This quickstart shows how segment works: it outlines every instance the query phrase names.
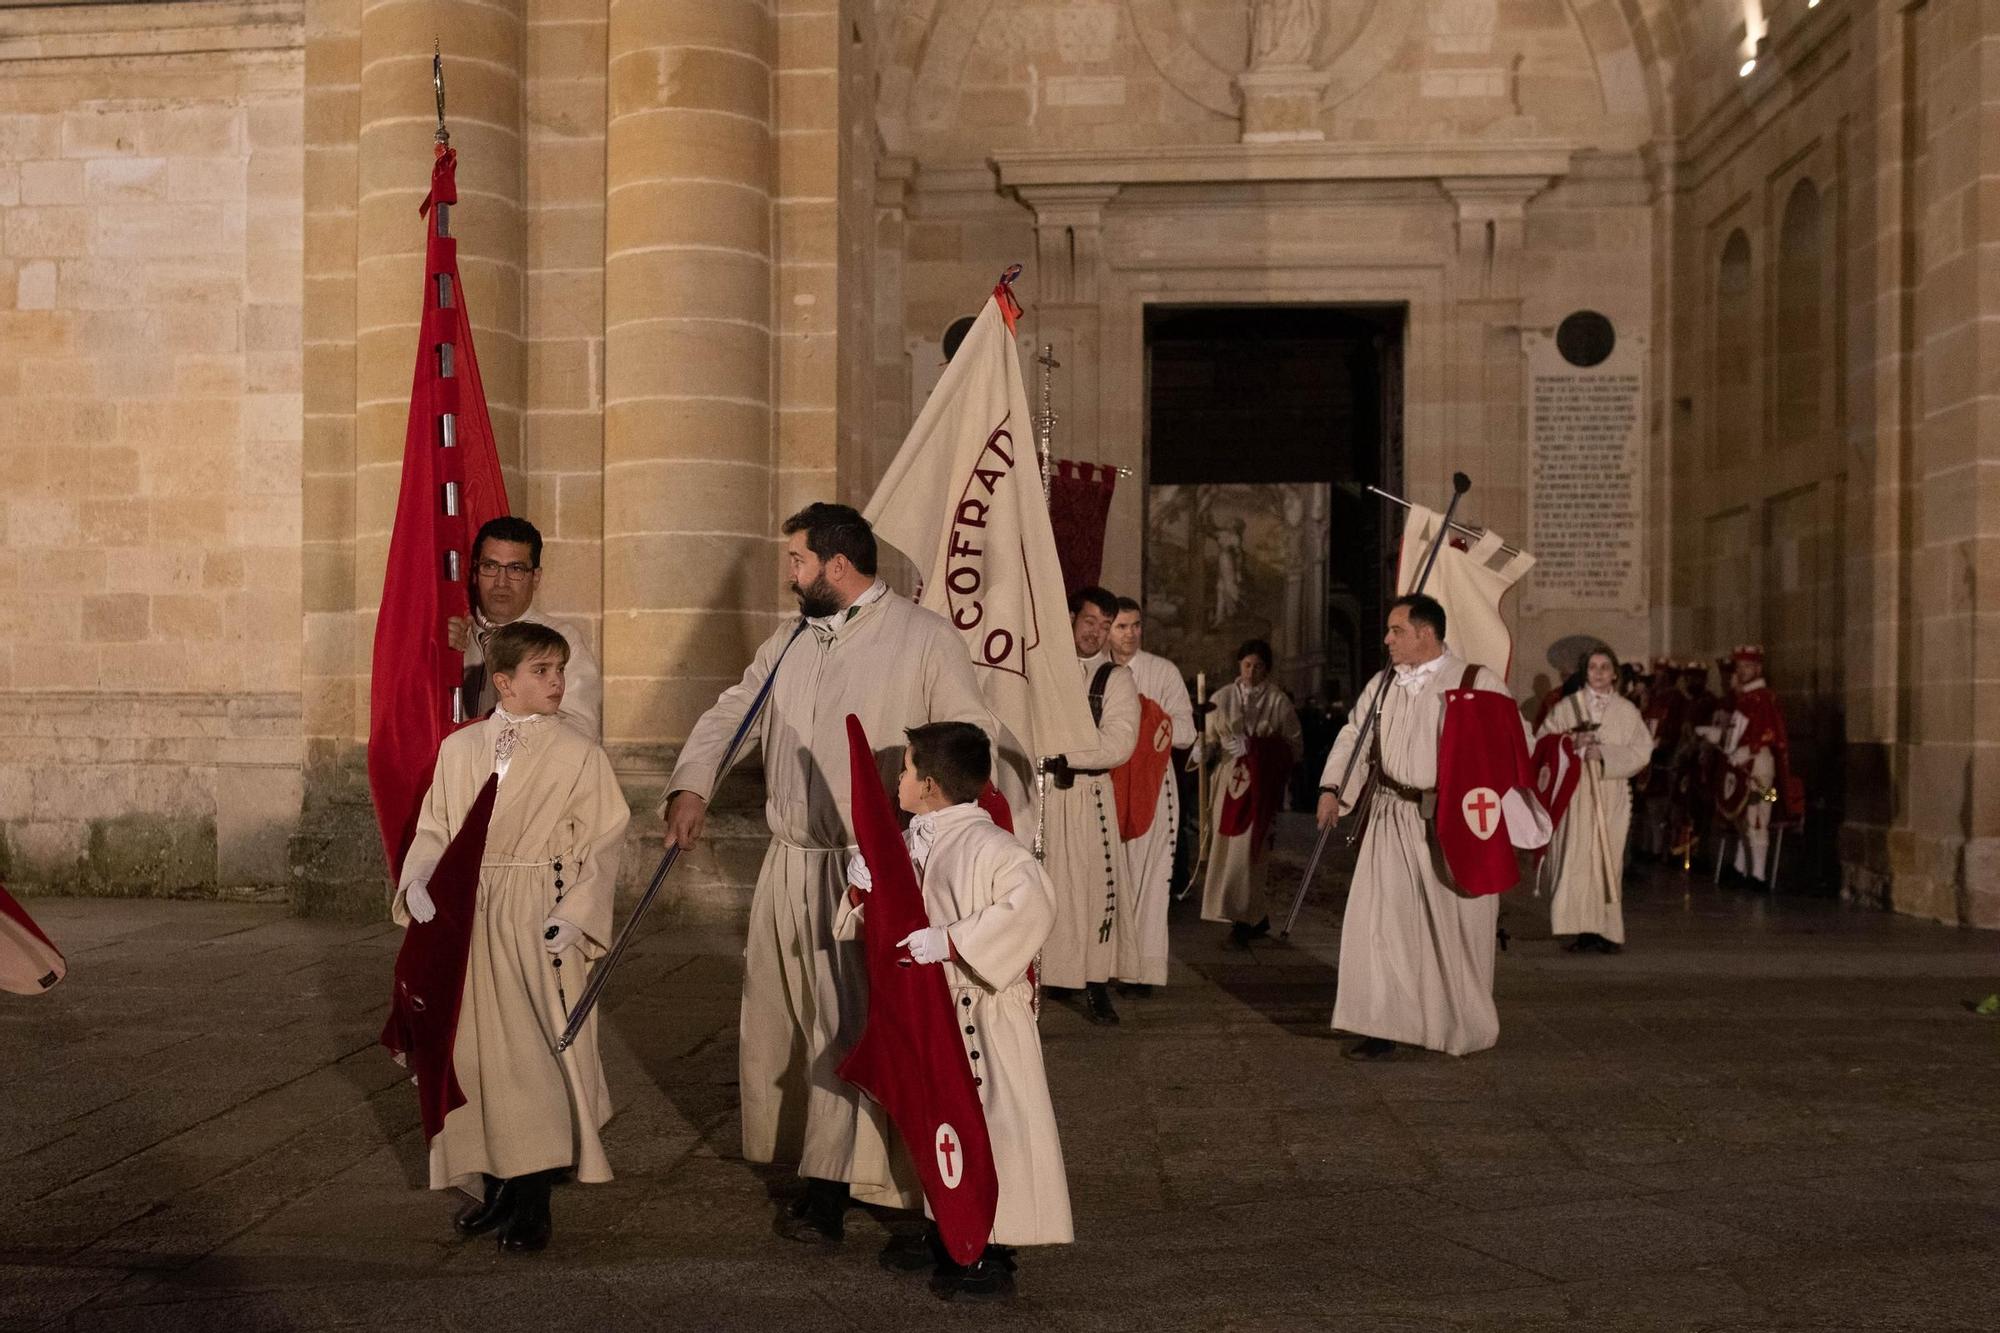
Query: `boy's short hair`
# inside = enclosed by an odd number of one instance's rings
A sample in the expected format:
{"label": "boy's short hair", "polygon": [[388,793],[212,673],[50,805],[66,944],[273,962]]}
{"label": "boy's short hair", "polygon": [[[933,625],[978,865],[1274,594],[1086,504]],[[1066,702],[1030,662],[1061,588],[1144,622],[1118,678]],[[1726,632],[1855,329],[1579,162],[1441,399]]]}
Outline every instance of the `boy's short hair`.
{"label": "boy's short hair", "polygon": [[517,621],[497,628],[486,638],[484,645],[485,660],[490,673],[512,675],[525,661],[554,653],[565,666],[570,658],[570,647],[564,635],[552,627],[537,622]]}
{"label": "boy's short hair", "polygon": [[1127,612],[1139,613],[1143,619],[1143,608],[1140,602],[1127,596],[1120,596],[1115,599],[1117,615]]}
{"label": "boy's short hair", "polygon": [[911,728],[906,731],[912,766],[919,776],[933,781],[955,804],[976,801],[989,780],[991,773],[991,745],[985,732],[975,724],[959,721],[944,721]]}

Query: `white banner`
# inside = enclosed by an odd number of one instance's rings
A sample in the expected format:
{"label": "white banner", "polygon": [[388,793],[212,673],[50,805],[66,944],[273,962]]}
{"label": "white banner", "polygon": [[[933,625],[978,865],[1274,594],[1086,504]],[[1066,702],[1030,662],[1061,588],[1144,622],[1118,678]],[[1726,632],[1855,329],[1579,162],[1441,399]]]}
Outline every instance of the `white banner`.
{"label": "white banner", "polygon": [[920,604],[948,617],[964,639],[990,706],[1024,749],[1018,760],[1050,756],[1095,747],[1096,736],[1070,632],[1065,587],[1042,487],[1015,338],[996,297],[990,299],[952,360],[864,512],[879,538],[909,558],[924,575]]}
{"label": "white banner", "polygon": [[[1500,549],[1506,544],[1499,534],[1490,530],[1475,542],[1454,533],[1442,545],[1423,591],[1445,606],[1448,649],[1463,660],[1490,668],[1505,681],[1510,669],[1513,642],[1499,606],[1502,598],[1536,563],[1536,557],[1523,551],[1508,558]],[[1444,516],[1419,505],[1410,505],[1401,551],[1397,590],[1399,595],[1412,590],[1430,543]],[[1465,542],[1468,549],[1460,550],[1454,542]]]}

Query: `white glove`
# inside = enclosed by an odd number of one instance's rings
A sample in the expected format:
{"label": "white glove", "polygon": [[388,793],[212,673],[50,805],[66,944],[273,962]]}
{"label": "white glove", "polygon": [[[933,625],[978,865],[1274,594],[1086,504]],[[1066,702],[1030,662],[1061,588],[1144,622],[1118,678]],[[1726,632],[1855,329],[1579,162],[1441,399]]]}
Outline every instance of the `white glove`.
{"label": "white glove", "polygon": [[946,961],[951,956],[951,946],[945,927],[932,926],[915,931],[898,942],[898,947],[906,947],[916,963],[928,965]]}
{"label": "white glove", "polygon": [[404,895],[406,908],[411,919],[419,924],[428,923],[435,918],[437,911],[434,901],[428,893],[425,883],[418,882],[410,885]]}
{"label": "white glove", "polygon": [[849,854],[846,868],[847,884],[863,892],[872,891],[872,877],[864,858],[858,850]]}
{"label": "white glove", "polygon": [[543,930],[545,951],[552,956],[560,954],[573,947],[583,937],[581,929],[568,921],[552,916],[545,921]]}
{"label": "white glove", "polygon": [[1220,740],[1221,747],[1231,758],[1241,758],[1247,754],[1247,740],[1241,736],[1231,735]]}

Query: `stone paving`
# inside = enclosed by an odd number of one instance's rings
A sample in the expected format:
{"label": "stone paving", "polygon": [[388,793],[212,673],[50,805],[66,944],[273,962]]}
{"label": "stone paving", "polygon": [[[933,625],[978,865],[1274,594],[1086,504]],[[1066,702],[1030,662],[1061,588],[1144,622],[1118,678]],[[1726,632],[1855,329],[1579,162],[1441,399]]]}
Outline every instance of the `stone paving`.
{"label": "stone paving", "polygon": [[1499,962],[1500,1047],[1464,1061],[1430,1055],[1355,1066],[1328,1032],[1340,896],[1325,892],[1290,941],[1225,952],[1220,928],[1177,916],[1173,983],[1106,1033],[1055,1007],[1042,1025],[1076,1209],[1077,1245],[1024,1254],[1019,1300],[1006,1308],[949,1306],[875,1265],[884,1219],[856,1210],[843,1250],[805,1251],[771,1233],[786,1177],[739,1160],[735,1108],[736,941],[728,931],[661,925],[645,937],[610,994],[604,1045],[619,1113],[606,1135],[618,1181],[557,1190],[554,1247],[527,1259],[450,1238],[451,1201],[426,1191],[413,1092],[376,1045],[396,935],[392,928],[303,922],[267,905],[44,899],[29,904],[70,955],[71,979],[43,999],[0,998],[0,1330],[955,1328],[1117,1330],[1992,1330],[2000,1239],[2000,1020],[1972,1015],[1966,1004],[2000,987],[2000,938],[1806,900],[1772,902],[1659,873],[1630,887],[1632,948],[1615,959],[1562,954],[1521,890],[1506,909],[1515,942]]}

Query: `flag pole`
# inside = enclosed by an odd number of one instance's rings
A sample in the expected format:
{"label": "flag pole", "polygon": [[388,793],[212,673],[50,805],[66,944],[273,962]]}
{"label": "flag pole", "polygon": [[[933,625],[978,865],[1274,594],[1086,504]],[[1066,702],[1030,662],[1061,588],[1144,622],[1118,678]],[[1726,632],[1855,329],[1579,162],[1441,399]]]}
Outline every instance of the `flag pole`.
{"label": "flag pole", "polygon": [[[1452,477],[1453,493],[1411,590],[1412,595],[1422,593],[1445,539],[1455,526],[1453,516],[1460,501],[1472,484],[1463,472],[1455,472]],[[1391,668],[1387,665],[1376,679],[1376,691],[1368,715],[1359,731],[1340,780],[1334,789],[1337,802],[1351,779],[1355,766],[1377,727],[1385,698]],[[1287,938],[1295,924],[1333,831],[1340,821],[1337,810],[1336,819],[1321,830],[1280,937]],[[1378,490],[1383,497],[1409,508],[1408,502]],[[1363,802],[1357,801],[1353,808],[1360,810]]]}
{"label": "flag pole", "polygon": [[[448,152],[450,136],[445,121],[445,92],[440,41],[434,37],[433,82],[437,121],[434,139],[438,156]],[[455,450],[458,446],[457,412],[441,412],[437,418],[437,442],[440,449]],[[469,720],[462,683],[448,686],[448,715],[454,727]],[[443,573],[447,584],[461,584],[469,574],[455,545],[446,550]],[[462,508],[458,482],[447,480],[440,493],[441,513],[448,519],[457,517]],[[438,307],[449,310],[456,302],[450,273],[436,273]],[[431,209],[435,237],[449,239],[449,204],[439,200]],[[455,360],[448,345],[440,345],[437,350],[439,379],[456,378]]]}
{"label": "flag pole", "polygon": [[[1057,417],[1052,404],[1052,375],[1061,363],[1054,357],[1052,344],[1044,342],[1039,358],[1041,407],[1036,419],[1036,445],[1045,508],[1051,505],[1052,477],[1052,444],[1053,428]],[[1033,852],[1038,862],[1046,859],[1046,805],[1048,797],[1048,777],[1045,757],[1037,756],[1036,763],[1037,816]]]}

